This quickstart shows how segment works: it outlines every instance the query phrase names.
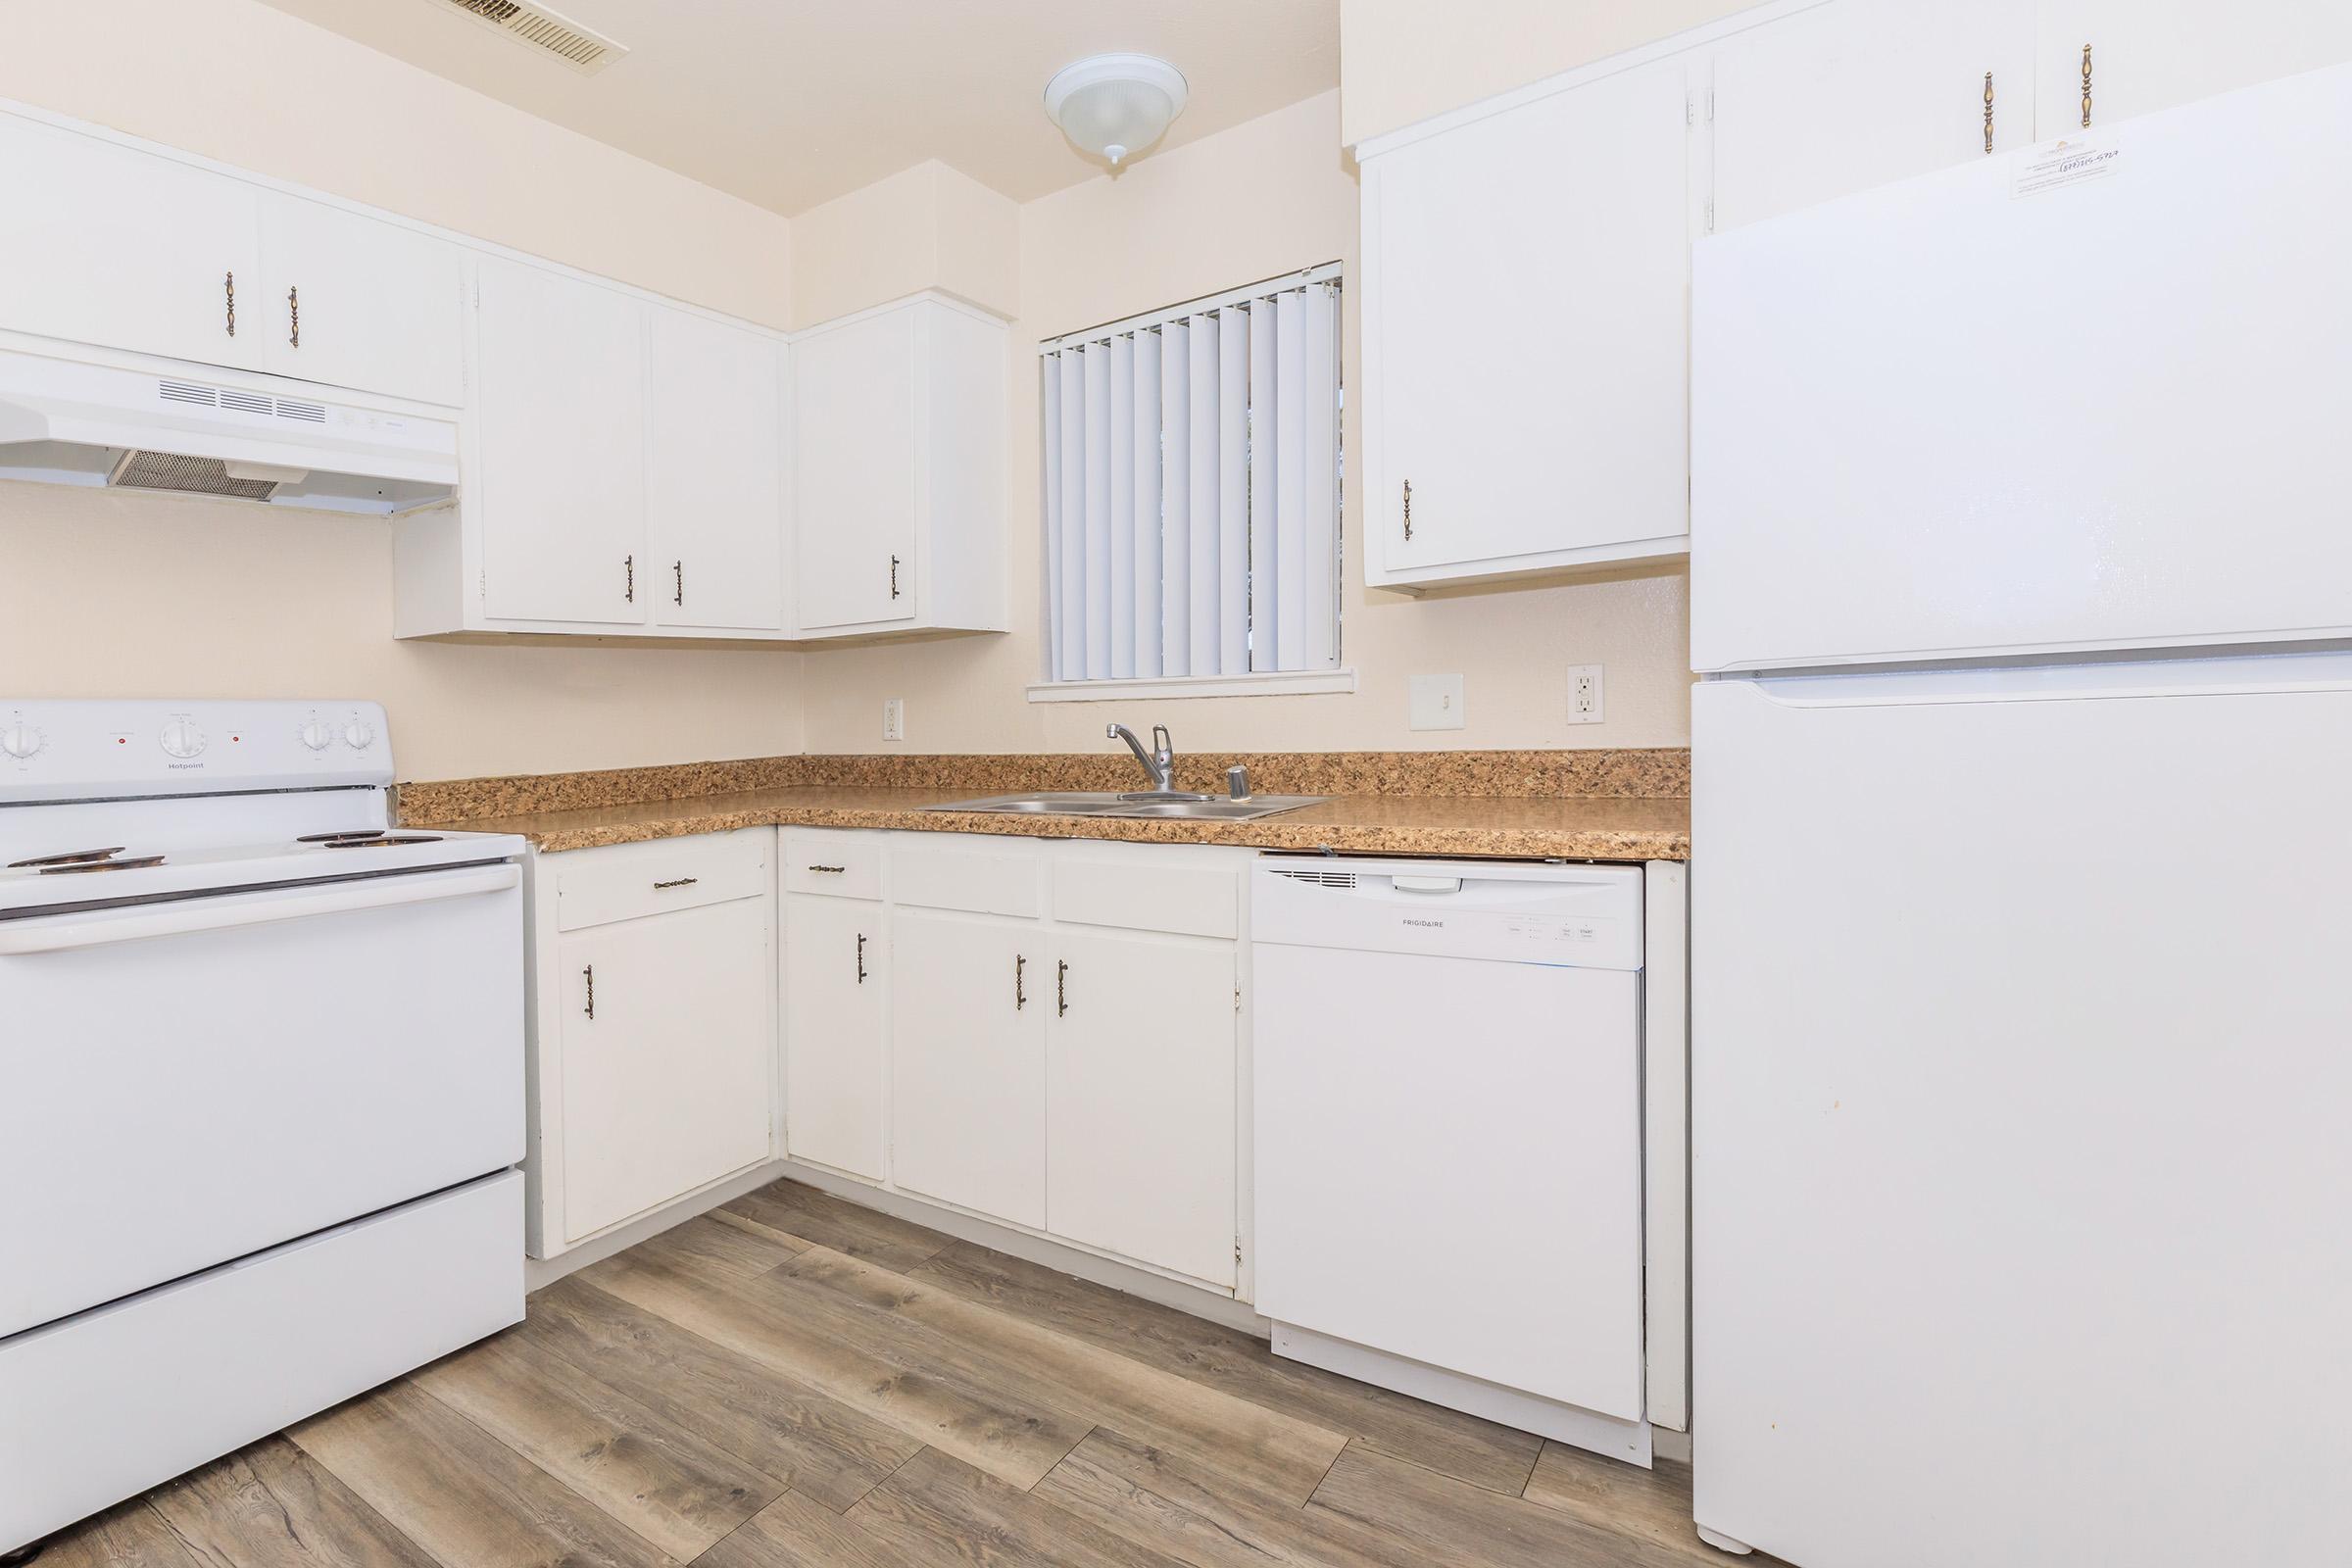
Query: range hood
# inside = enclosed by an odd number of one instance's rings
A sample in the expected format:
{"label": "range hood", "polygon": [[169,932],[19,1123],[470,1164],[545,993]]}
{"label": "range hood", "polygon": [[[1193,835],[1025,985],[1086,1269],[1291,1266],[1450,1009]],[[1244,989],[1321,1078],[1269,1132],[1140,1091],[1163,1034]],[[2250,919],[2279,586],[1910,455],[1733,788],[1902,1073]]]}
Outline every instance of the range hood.
{"label": "range hood", "polygon": [[180,368],[161,372],[125,364],[90,363],[0,349],[0,478],[199,494],[289,507],[377,514],[408,512],[449,501],[458,491],[457,427],[448,420],[378,407],[304,382]]}

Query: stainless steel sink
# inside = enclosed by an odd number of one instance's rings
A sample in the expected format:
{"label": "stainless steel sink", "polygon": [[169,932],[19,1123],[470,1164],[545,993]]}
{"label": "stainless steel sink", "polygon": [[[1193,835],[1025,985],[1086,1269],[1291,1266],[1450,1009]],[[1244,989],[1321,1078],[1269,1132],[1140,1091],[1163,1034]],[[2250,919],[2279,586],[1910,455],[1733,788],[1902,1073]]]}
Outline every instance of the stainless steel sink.
{"label": "stainless steel sink", "polygon": [[1246,821],[1321,803],[1322,797],[1256,796],[1235,801],[1221,797],[1072,792],[997,796],[925,808],[934,811],[1129,818]]}

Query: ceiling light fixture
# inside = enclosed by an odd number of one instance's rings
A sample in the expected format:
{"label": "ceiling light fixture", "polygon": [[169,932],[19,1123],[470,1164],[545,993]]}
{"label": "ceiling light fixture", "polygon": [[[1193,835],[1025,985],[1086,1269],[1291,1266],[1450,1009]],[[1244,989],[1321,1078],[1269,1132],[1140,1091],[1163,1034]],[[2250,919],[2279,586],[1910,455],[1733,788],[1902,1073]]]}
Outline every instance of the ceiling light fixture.
{"label": "ceiling light fixture", "polygon": [[1189,88],[1184,75],[1165,61],[1140,54],[1118,53],[1090,57],[1063,68],[1048,82],[1044,96],[1045,110],[1074,145],[1090,155],[1106,159],[1115,172],[1130,157],[1155,144],[1186,106]]}

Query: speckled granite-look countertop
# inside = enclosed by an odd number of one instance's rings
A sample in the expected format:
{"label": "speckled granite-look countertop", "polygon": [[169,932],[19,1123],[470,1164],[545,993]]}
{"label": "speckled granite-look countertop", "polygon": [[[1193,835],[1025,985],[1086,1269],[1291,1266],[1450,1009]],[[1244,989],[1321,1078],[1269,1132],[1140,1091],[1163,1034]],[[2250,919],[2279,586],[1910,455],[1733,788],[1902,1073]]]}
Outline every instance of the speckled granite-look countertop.
{"label": "speckled granite-look countertop", "polygon": [[802,758],[400,786],[402,825],[518,833],[549,853],[773,824],[1397,854],[1644,860],[1690,857],[1687,752],[1639,752],[1368,754],[1270,754],[1184,759],[1178,786],[1212,790],[1226,765],[1246,761],[1260,793],[1330,795],[1321,805],[1246,822],[1020,816],[925,810],[942,803],[1035,789],[1099,790],[1136,787],[1127,757],[864,757]]}

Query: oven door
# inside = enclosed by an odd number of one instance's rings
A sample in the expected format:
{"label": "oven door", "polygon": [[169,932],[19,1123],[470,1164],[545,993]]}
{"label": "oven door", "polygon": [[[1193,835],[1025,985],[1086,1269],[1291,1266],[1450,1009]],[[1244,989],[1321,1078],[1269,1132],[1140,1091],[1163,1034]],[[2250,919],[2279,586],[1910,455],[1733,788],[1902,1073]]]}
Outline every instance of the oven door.
{"label": "oven door", "polygon": [[0,1337],[515,1163],[523,1156],[523,939],[518,867],[499,862],[0,921]]}

